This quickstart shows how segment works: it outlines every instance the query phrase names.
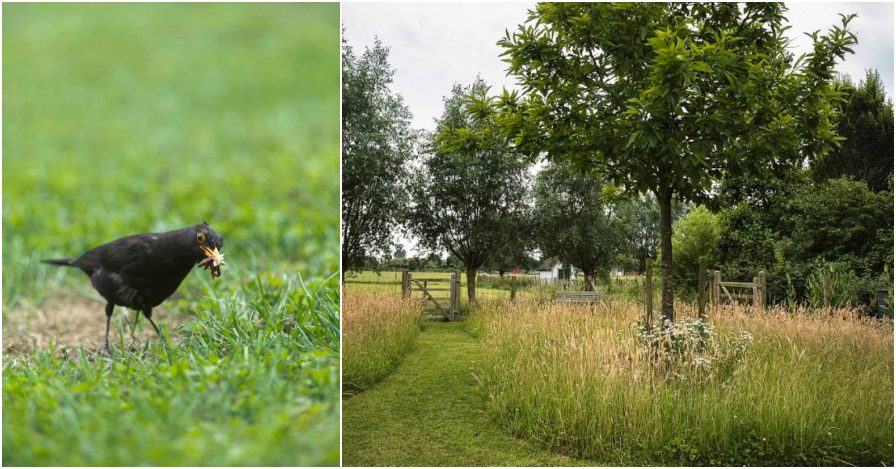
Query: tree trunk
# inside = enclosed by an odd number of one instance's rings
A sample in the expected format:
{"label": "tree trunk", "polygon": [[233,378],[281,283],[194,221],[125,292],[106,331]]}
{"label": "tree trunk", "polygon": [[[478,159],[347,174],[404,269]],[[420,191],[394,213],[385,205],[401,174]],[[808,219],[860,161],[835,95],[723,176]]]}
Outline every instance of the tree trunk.
{"label": "tree trunk", "polygon": [[666,187],[657,193],[660,211],[661,262],[663,273],[661,313],[664,320],[674,321],[672,278],[672,228],[671,213],[672,191]]}
{"label": "tree trunk", "polygon": [[468,301],[471,303],[475,302],[475,292],[476,272],[476,268],[468,268],[466,272],[467,281],[467,285]]}
{"label": "tree trunk", "polygon": [[584,280],[584,291],[595,291],[594,284],[594,270],[583,270]]}

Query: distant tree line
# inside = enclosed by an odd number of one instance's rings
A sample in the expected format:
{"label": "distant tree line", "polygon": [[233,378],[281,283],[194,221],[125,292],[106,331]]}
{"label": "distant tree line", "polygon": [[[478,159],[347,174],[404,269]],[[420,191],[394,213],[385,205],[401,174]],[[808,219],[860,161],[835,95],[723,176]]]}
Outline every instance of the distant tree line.
{"label": "distant tree line", "polygon": [[[363,145],[361,133],[354,145],[381,159],[384,148],[393,149],[394,164],[378,173],[353,168],[345,155],[343,191],[355,199],[370,201],[346,183],[389,194],[390,209],[379,213],[378,222],[357,223],[415,236],[424,251],[449,254],[450,266],[437,255],[415,263],[416,268],[459,268],[467,272],[468,298],[474,301],[476,272],[482,269],[503,273],[534,264],[533,252],[581,269],[589,289],[613,267],[643,270],[646,258],[659,258],[663,281],[663,316],[673,318],[672,293],[693,294],[699,262],[723,271],[725,278],[749,279],[761,268],[769,272],[771,299],[807,301],[820,274],[832,276],[856,298],[882,286],[892,289],[893,239],[893,114],[878,74],[871,71],[859,85],[835,75],[834,64],[850,52],[857,39],[849,30],[850,15],[825,35],[813,34],[813,52],[796,58],[786,48],[784,8],[782,4],[538,4],[527,22],[500,41],[509,70],[523,90],[493,95],[482,79],[452,88],[433,134],[414,133],[399,125],[390,141],[404,145]],[[349,270],[394,263],[391,236],[365,237],[344,228],[344,250],[364,245],[360,256],[342,256]],[[385,65],[387,51],[377,42],[374,49]],[[390,101],[370,92],[371,106]],[[382,88],[386,90],[391,74],[381,74]]]}

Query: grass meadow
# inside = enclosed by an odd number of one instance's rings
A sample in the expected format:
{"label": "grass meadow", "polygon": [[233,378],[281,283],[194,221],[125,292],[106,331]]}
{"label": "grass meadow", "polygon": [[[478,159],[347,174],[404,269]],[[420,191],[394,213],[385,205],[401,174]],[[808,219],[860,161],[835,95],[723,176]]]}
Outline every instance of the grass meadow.
{"label": "grass meadow", "polygon": [[[481,340],[488,358],[480,376],[481,390],[492,418],[513,434],[537,441],[564,454],[628,465],[893,465],[893,324],[857,319],[849,312],[789,315],[777,309],[758,314],[747,308],[725,307],[708,319],[713,328],[700,330],[702,347],[690,347],[673,363],[658,361],[639,335],[636,320],[642,308],[630,303],[609,302],[595,307],[525,302],[509,305],[503,302],[485,305],[468,320],[468,329]],[[695,316],[693,306],[679,305],[677,314]],[[677,342],[677,337],[664,337],[661,342]]]}
{"label": "grass meadow", "polygon": [[419,304],[403,300],[397,295],[373,292],[353,292],[343,297],[343,338],[346,345],[343,349],[343,392],[348,394],[368,388],[389,374],[413,348],[416,338],[422,327],[422,312]]}
{"label": "grass meadow", "polygon": [[[3,157],[3,464],[10,465],[335,465],[339,464],[339,217],[339,9],[337,4],[17,4],[4,6]],[[132,338],[128,321],[135,312],[115,309],[111,357],[96,355],[104,334],[103,302],[80,271],[39,264],[42,258],[73,257],[93,246],[133,233],[181,228],[205,220],[224,237],[227,263],[219,280],[200,270],[189,275],[176,294],[155,310],[154,317],[172,345],[164,349],[145,320]]]}
{"label": "grass meadow", "polygon": [[[510,282],[514,279],[518,280],[516,298],[527,298],[546,301],[552,298],[560,287],[554,284],[537,284],[537,276],[529,274],[507,274],[501,279],[497,274],[481,272],[478,276],[476,291],[477,300],[497,300],[510,298]],[[379,292],[400,295],[402,271],[362,271],[360,272],[351,272],[346,275],[347,289],[354,292]],[[613,277],[610,282],[598,286],[599,290],[607,297],[622,299],[637,299],[641,293],[643,278],[631,276]],[[427,278],[450,278],[454,272],[442,271],[412,272],[412,276]],[[468,307],[466,292],[466,275],[461,271],[460,280],[460,302],[462,307]]]}
{"label": "grass meadow", "polygon": [[[410,463],[465,465],[476,459],[477,440],[502,441],[498,433],[515,436],[566,460],[560,461],[512,443],[488,459],[490,465],[520,463],[538,455],[539,464],[682,465],[893,465],[893,323],[861,318],[851,310],[757,310],[744,306],[724,306],[710,313],[707,322],[699,322],[695,305],[681,302],[675,306],[679,320],[669,332],[648,334],[639,319],[643,314],[643,304],[612,298],[599,305],[558,304],[538,296],[520,296],[515,304],[504,299],[482,300],[478,307],[466,308],[459,329],[432,323],[418,334],[411,308],[419,304],[385,292],[356,292],[350,283],[344,308],[344,376],[376,375],[366,383],[382,381],[344,403],[344,433],[352,437],[343,454],[346,465],[388,465]],[[427,445],[413,436],[451,427],[476,412],[488,416],[488,422],[479,422],[475,435],[458,434],[455,446],[435,445],[431,456],[404,457]],[[458,400],[449,412],[437,400],[443,391],[475,394],[476,398]],[[469,368],[436,375],[429,367],[446,368],[452,359]],[[397,423],[382,426],[383,413],[396,416]],[[442,409],[422,414],[414,409]]]}

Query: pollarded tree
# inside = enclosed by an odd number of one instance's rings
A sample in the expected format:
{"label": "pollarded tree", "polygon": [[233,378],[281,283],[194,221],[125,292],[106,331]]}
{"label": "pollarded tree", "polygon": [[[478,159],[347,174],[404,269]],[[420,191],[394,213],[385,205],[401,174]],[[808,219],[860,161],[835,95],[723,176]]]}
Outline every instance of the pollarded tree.
{"label": "pollarded tree", "polygon": [[662,310],[664,318],[673,319],[672,259],[672,200],[701,202],[708,198],[714,185],[729,175],[768,173],[774,165],[822,155],[837,143],[835,102],[840,95],[833,84],[835,60],[843,58],[857,39],[848,29],[849,16],[825,35],[813,34],[814,52],[796,60],[786,48],[784,5],[768,3],[561,3],[541,3],[530,13],[526,23],[500,41],[510,74],[516,76],[523,96],[507,92],[501,100],[499,122],[509,130],[517,149],[535,155],[546,153],[549,158],[569,160],[607,175],[613,183],[635,193],[653,192],[659,204],[663,279]]}
{"label": "pollarded tree", "polygon": [[414,155],[414,148],[417,136],[410,126],[411,115],[400,96],[388,90],[394,73],[388,62],[388,49],[377,40],[372,48],[367,50],[359,57],[354,54],[352,48],[343,41],[342,56],[342,112],[343,118],[342,141],[342,245],[343,275],[350,269],[362,269],[367,257],[388,255],[393,247],[392,232],[407,205],[407,191],[404,185],[408,177],[408,162]]}
{"label": "pollarded tree", "polygon": [[[478,78],[470,87],[455,86],[445,101],[445,108],[437,127],[429,153],[423,157],[422,165],[411,188],[413,207],[410,218],[412,229],[425,247],[436,251],[444,250],[455,256],[463,263],[466,270],[468,299],[475,302],[475,280],[477,271],[499,247],[520,234],[518,228],[525,212],[525,166],[510,153],[495,131],[494,123],[489,119],[479,119],[466,109],[471,97],[481,99],[487,97],[488,87]],[[443,140],[455,138],[457,133],[463,134],[464,146],[452,147],[442,144]]]}
{"label": "pollarded tree", "polygon": [[563,264],[576,266],[584,273],[586,290],[593,291],[595,274],[607,272],[626,245],[628,236],[623,222],[607,202],[603,189],[603,181],[593,174],[577,171],[566,162],[558,161],[549,164],[537,175],[533,195],[535,203],[533,219],[537,234],[536,238],[543,254],[550,257],[557,257]]}

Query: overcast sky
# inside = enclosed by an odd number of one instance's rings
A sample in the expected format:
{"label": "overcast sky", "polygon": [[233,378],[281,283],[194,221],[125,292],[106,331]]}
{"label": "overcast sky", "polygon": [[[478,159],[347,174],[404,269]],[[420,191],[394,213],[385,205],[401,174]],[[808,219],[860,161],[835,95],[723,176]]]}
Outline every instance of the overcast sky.
{"label": "overcast sky", "polygon": [[[390,63],[396,70],[393,90],[402,95],[414,116],[413,125],[418,128],[434,129],[434,119],[442,112],[442,97],[448,94],[454,83],[469,84],[479,75],[497,91],[504,87],[513,87],[513,80],[505,75],[505,65],[500,59],[501,48],[495,44],[507,30],[513,31],[526,19],[527,11],[535,3],[342,3],[342,17],[347,42],[360,52],[378,36],[390,50]],[[838,13],[859,13],[850,27],[858,33],[859,43],[853,54],[837,67],[839,71],[850,75],[855,82],[864,79],[866,68],[877,68],[881,73],[888,96],[893,97],[893,3],[787,3],[794,49],[797,54],[808,50],[812,41],[801,33],[819,29],[823,32],[840,21]]]}

